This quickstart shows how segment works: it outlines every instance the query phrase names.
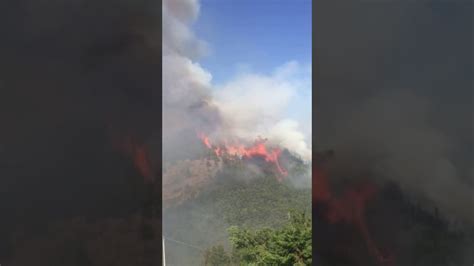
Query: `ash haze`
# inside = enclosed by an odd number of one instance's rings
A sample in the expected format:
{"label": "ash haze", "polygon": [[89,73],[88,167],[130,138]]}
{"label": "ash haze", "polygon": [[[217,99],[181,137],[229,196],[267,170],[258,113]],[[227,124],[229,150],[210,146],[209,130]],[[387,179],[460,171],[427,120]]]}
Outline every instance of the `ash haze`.
{"label": "ash haze", "polygon": [[473,131],[472,38],[472,1],[343,1],[344,7],[330,1],[317,1],[316,23],[315,48],[317,56],[315,81],[318,88],[315,106],[316,147],[333,149],[340,159],[337,171],[372,171],[377,179],[395,181],[414,197],[431,207],[437,206],[446,219],[473,224],[474,177],[472,173],[473,151]]}
{"label": "ash haze", "polygon": [[[474,243],[474,178],[472,168],[474,155],[473,120],[474,108],[472,36],[473,30],[473,2],[464,0],[442,1],[435,0],[419,1],[392,0],[386,1],[319,0],[314,2],[314,74],[315,98],[313,102],[314,130],[313,148],[317,151],[331,149],[334,155],[326,167],[331,183],[343,188],[359,181],[369,179],[379,187],[378,198],[369,203],[366,213],[368,230],[377,246],[385,248],[394,256],[394,265],[441,266],[450,265],[459,266],[472,264]],[[324,211],[313,208],[314,256],[317,265],[374,265],[368,261],[358,260],[357,244],[348,248],[352,255],[341,254],[331,257],[345,240],[344,228],[340,227],[333,230],[318,219]],[[340,257],[348,257],[348,263],[340,262]],[[412,209],[425,215],[413,215]],[[318,190],[313,179],[313,189]],[[382,263],[375,263],[375,265],[393,265]]]}

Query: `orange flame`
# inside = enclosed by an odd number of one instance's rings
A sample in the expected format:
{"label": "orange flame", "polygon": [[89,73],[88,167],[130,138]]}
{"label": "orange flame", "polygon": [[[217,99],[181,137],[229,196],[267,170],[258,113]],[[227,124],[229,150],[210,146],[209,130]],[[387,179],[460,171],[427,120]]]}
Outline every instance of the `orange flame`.
{"label": "orange flame", "polygon": [[151,163],[149,156],[148,150],[144,144],[140,144],[135,141],[130,137],[126,137],[125,139],[119,142],[116,142],[116,145],[126,154],[132,158],[133,163],[135,167],[140,173],[147,183],[153,181],[153,177]]}
{"label": "orange flame", "polygon": [[266,139],[257,139],[252,146],[246,146],[242,144],[230,144],[226,142],[222,145],[218,146],[216,145],[212,145],[210,140],[208,136],[202,133],[198,133],[199,138],[207,148],[211,150],[219,157],[226,155],[233,157],[237,157],[246,159],[250,159],[256,157],[263,158],[266,162],[271,163],[275,165],[279,173],[283,176],[287,176],[288,174],[287,170],[282,167],[279,162],[279,158],[281,154],[281,150],[278,148],[268,149],[265,145]]}
{"label": "orange flame", "polygon": [[362,235],[365,240],[369,253],[375,257],[380,265],[385,265],[390,266],[395,264],[394,257],[390,254],[383,254],[377,246],[372,238],[368,229],[365,217],[365,212],[368,201],[374,197],[377,191],[375,185],[367,183],[347,189],[341,196],[337,196],[332,193],[327,177],[324,172],[313,166],[313,181],[312,190],[313,204],[316,205],[324,202],[328,208],[325,214],[327,220],[332,224],[342,222],[354,225]]}

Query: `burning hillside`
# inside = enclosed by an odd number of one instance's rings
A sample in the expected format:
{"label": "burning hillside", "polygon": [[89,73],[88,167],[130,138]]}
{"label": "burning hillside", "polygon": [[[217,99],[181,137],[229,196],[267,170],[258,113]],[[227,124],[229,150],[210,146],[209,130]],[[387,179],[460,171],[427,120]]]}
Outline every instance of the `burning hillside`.
{"label": "burning hillside", "polygon": [[258,138],[252,145],[245,145],[240,143],[236,141],[230,142],[225,141],[221,144],[213,145],[209,137],[202,133],[197,134],[201,140],[206,147],[214,152],[217,157],[223,157],[243,159],[251,159],[257,157],[263,158],[268,163],[274,164],[281,176],[287,176],[288,172],[280,165],[279,158],[282,152],[280,148],[267,148],[266,143],[267,139]]}
{"label": "burning hillside", "polygon": [[[394,259],[391,254],[383,254],[374,241],[367,224],[366,219],[366,214],[367,206],[377,193],[377,189],[376,185],[366,181],[351,184],[343,189],[342,193],[336,195],[328,179],[326,170],[320,160],[313,168],[313,188],[312,186],[313,207],[316,211],[319,218],[323,219],[330,224],[345,224],[352,227],[361,235],[364,240],[369,254],[374,257],[378,265],[395,265]],[[325,156],[330,156],[330,153]]]}
{"label": "burning hillside", "polygon": [[[354,171],[353,176],[340,177],[334,167],[334,162],[338,160],[337,155],[333,151],[319,154],[315,159],[312,178],[313,218],[315,261],[320,265],[382,266],[409,265],[451,265],[462,266],[465,261],[465,249],[473,246],[472,226],[459,230],[448,220],[441,216],[436,206],[432,207],[422,206],[396,183],[392,182],[383,183],[374,181],[373,173]],[[344,172],[347,176],[350,172]]]}
{"label": "burning hillside", "polygon": [[[200,1],[184,1],[164,0],[163,5],[163,90],[162,109],[163,113],[162,150],[164,164],[163,171],[163,198],[165,205],[187,201],[206,189],[216,180],[248,180],[252,175],[270,176],[281,182],[285,179],[292,179],[293,153],[307,162],[311,161],[310,134],[302,129],[298,120],[290,119],[287,110],[297,94],[301,90],[300,85],[304,84],[306,90],[310,89],[309,78],[311,67],[291,61],[277,68],[272,73],[263,75],[250,73],[243,76],[229,76],[227,81],[221,85],[213,83],[211,72],[200,64],[198,59],[203,55],[207,44],[194,34],[192,26],[200,14]],[[227,169],[238,169],[228,176],[224,174]],[[308,171],[306,187],[310,184],[309,173]],[[266,136],[268,140],[259,138],[255,136]],[[271,93],[273,97],[267,97]]]}
{"label": "burning hillside", "polygon": [[[196,196],[199,192],[203,190],[213,182],[221,171],[233,167],[240,166],[240,173],[236,173],[231,179],[243,179],[248,178],[248,171],[255,173],[265,172],[274,177],[281,183],[285,177],[289,177],[289,172],[283,165],[294,168],[294,164],[303,164],[297,158],[287,152],[283,152],[280,148],[268,145],[264,139],[257,139],[253,144],[249,145],[240,144],[235,141],[216,144],[210,138],[203,134],[198,134],[198,138],[202,143],[202,154],[199,158],[174,161],[166,163],[163,172],[163,197],[164,205],[181,203]],[[142,164],[136,164],[139,171],[138,166]],[[139,158],[135,157],[135,161]]]}
{"label": "burning hillside", "polygon": [[[189,176],[174,184],[180,193],[175,193],[178,197],[170,199],[163,208],[163,236],[173,239],[168,245],[168,253],[169,261],[175,265],[197,265],[203,259],[203,254],[199,249],[206,249],[215,245],[224,245],[229,247],[227,228],[233,225],[255,228],[268,227],[275,228],[286,224],[289,212],[294,209],[309,213],[311,205],[311,192],[309,188],[297,188],[287,183],[285,179],[279,182],[277,177],[278,173],[274,164],[269,164],[262,158],[241,159],[235,158],[217,157],[212,151],[205,150],[203,158],[199,160],[178,161],[166,166],[164,177],[170,181],[185,176]],[[220,162],[221,168],[213,168],[214,163],[210,163],[211,169],[217,169],[214,175],[205,175],[210,173],[207,169],[207,162]],[[294,168],[288,168],[289,178],[294,173]],[[177,244],[173,240],[181,241],[192,246]],[[185,183],[191,184],[195,179],[198,184],[186,187]],[[284,159],[285,152],[280,159]],[[229,264],[219,263],[224,266]],[[164,180],[164,191],[166,181]]]}

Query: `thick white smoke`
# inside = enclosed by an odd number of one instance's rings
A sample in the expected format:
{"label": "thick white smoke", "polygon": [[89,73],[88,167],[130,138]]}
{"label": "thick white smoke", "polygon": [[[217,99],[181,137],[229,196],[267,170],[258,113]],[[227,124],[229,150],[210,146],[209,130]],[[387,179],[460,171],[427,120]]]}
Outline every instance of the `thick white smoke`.
{"label": "thick white smoke", "polygon": [[192,0],[163,0],[163,48],[162,68],[163,80],[162,108],[163,128],[163,160],[190,156],[193,152],[195,141],[195,132],[204,128],[211,128],[218,123],[218,112],[212,104],[211,95],[211,74],[201,67],[195,60],[201,56],[205,49],[205,43],[196,38],[190,29],[190,25],[197,18],[199,11],[199,2]]}
{"label": "thick white smoke", "polygon": [[310,88],[310,68],[305,68],[294,62],[290,62],[276,69],[273,74],[265,75],[248,73],[237,76],[221,86],[213,86],[212,81],[212,75],[196,62],[206,51],[206,44],[197,38],[191,30],[190,25],[198,18],[200,3],[196,0],[163,0],[163,145],[165,153],[174,151],[182,142],[182,132],[195,134],[196,130],[204,130],[209,132],[213,137],[221,139],[236,138],[251,142],[258,137],[268,138],[271,143],[285,148],[306,160],[311,160],[310,132],[302,133],[300,122],[294,119],[289,119],[287,110],[292,99],[300,90]]}
{"label": "thick white smoke", "polygon": [[[271,75],[265,75],[249,73],[240,75],[217,89],[215,100],[225,123],[224,129],[226,133],[247,140],[251,140],[258,136],[267,137],[270,141],[299,155],[302,159],[311,160],[311,148],[308,141],[311,137],[310,129],[306,134],[302,131],[301,122],[287,117],[287,110],[293,97],[297,96],[299,91],[311,88],[311,69],[302,66],[295,62],[290,62],[278,68]],[[306,108],[310,109],[310,102]]]}

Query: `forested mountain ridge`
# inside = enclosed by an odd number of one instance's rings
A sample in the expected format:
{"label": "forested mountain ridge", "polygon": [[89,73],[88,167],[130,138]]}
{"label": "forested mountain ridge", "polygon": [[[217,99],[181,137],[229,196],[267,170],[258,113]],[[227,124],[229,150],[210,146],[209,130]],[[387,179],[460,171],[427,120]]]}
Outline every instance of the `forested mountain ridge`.
{"label": "forested mountain ridge", "polygon": [[[165,209],[163,217],[165,236],[170,239],[167,253],[170,263],[174,262],[178,265],[199,265],[209,248],[220,245],[226,250],[232,249],[228,231],[229,227],[234,226],[258,230],[263,228],[274,229],[284,228],[289,220],[289,214],[293,211],[306,214],[310,219],[311,205],[311,187],[296,187],[287,179],[281,182],[273,175],[277,174],[270,169],[256,168],[243,161],[226,161],[225,165],[207,186],[198,193],[193,199]],[[308,167],[301,164],[290,168],[289,174],[305,172],[302,168]],[[177,244],[174,240],[185,242],[193,246],[192,248],[183,244]]]}

